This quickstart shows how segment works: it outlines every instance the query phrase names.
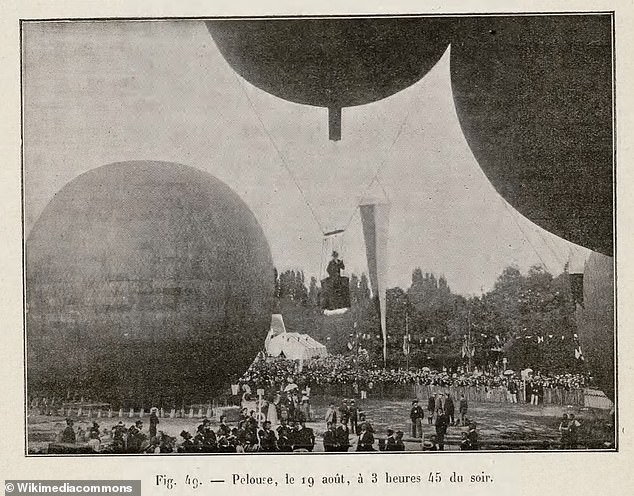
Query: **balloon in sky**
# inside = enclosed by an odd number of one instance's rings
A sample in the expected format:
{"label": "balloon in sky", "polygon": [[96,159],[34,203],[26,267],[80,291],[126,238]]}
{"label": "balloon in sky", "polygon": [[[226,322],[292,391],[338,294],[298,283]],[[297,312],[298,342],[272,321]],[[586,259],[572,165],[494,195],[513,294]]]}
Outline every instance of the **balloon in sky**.
{"label": "balloon in sky", "polygon": [[142,161],[111,164],[89,171],[70,182],[52,199],[36,223],[26,243],[28,390],[35,392],[79,391],[94,398],[132,399],[147,406],[152,401],[181,405],[181,401],[207,401],[210,394],[244,372],[262,346],[271,320],[271,299],[273,295],[273,265],[268,243],[254,215],[236,193],[213,176],[196,169],[172,163]]}
{"label": "balloon in sky", "polygon": [[613,250],[613,147],[612,54],[611,15],[565,16],[493,16],[460,19],[451,46],[451,78],[455,104],[462,129],[477,161],[497,191],[523,215],[546,230],[575,243],[610,256]]}
{"label": "balloon in sky", "polygon": [[577,313],[577,325],[583,354],[597,384],[610,399],[614,400],[615,388],[614,373],[615,369],[614,352],[615,325],[614,306],[614,259],[594,252],[589,258],[585,267],[583,279],[583,307],[579,307]]}
{"label": "balloon in sky", "polygon": [[222,20],[207,21],[208,28],[223,57],[238,74],[255,86],[271,94],[292,102],[329,108],[330,139],[337,140],[341,137],[341,108],[370,103],[390,96],[419,81],[439,60],[449,45],[451,20],[438,18],[381,18],[367,19]]}

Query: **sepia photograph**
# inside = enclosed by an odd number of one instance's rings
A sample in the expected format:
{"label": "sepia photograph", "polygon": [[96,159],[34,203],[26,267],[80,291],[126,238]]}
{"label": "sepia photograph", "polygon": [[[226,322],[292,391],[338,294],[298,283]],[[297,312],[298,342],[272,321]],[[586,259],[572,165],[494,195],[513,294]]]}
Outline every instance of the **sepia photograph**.
{"label": "sepia photograph", "polygon": [[26,456],[126,456],[264,454],[580,451],[618,452],[616,285],[615,18],[609,11],[523,14],[63,19],[21,19],[22,201],[24,307],[24,452]]}

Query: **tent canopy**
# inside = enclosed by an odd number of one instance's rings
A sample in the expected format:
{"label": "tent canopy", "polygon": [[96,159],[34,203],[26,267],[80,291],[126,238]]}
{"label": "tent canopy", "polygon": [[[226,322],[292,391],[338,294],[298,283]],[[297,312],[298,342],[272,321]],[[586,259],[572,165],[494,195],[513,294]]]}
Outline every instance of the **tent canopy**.
{"label": "tent canopy", "polygon": [[266,347],[267,355],[274,357],[278,357],[282,354],[287,358],[293,360],[303,360],[327,355],[327,351],[325,346],[306,334],[293,333],[284,332],[270,339]]}

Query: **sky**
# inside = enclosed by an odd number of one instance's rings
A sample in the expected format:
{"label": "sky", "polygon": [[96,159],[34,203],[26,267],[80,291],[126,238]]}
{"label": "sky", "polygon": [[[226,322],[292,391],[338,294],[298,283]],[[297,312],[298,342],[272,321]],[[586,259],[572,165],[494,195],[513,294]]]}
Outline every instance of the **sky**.
{"label": "sky", "polygon": [[[489,290],[504,267],[512,264],[524,271],[538,263],[554,274],[561,272],[565,263],[581,267],[589,252],[542,229],[519,214],[498,195],[478,165],[462,133],[452,98],[449,68],[449,48],[436,66],[419,82],[390,97],[371,104],[343,109],[342,141],[328,141],[327,109],[296,104],[274,97],[242,80],[224,60],[201,21],[24,23],[23,30],[24,170],[26,236],[53,195],[78,175],[109,163],[130,160],[159,160],[181,163],[209,172],[230,186],[249,206],[265,231],[277,269],[300,268],[309,276],[323,277],[331,248],[339,250],[349,273],[367,272],[364,243],[357,206],[365,196],[390,201],[388,286],[409,287],[413,268],[445,276],[453,291],[468,296]],[[335,240],[324,242],[322,232],[347,227],[346,232]]]}

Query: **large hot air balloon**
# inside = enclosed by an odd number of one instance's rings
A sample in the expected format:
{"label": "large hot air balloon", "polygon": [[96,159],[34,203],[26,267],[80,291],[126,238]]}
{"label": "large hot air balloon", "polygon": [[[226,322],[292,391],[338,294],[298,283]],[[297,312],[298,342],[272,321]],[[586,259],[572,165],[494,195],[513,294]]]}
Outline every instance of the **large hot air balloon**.
{"label": "large hot air balloon", "polygon": [[63,393],[71,391],[111,401],[130,400],[147,405],[152,401],[206,401],[211,393],[228,384],[231,376],[243,373],[261,348],[270,325],[273,288],[273,266],[269,246],[257,221],[245,203],[229,187],[207,173],[177,164],[145,161],[112,164],[83,173],[56,194],[37,221],[26,242],[27,363],[29,393]]}
{"label": "large hot air balloon", "polygon": [[596,383],[611,400],[615,400],[615,338],[614,291],[614,259],[594,252],[586,263],[583,276],[583,306],[578,306],[577,315],[577,325],[583,353]]}
{"label": "large hot air balloon", "polygon": [[575,243],[610,256],[613,249],[613,185],[612,18],[608,15],[554,15],[550,16],[497,16],[460,19],[451,47],[451,79],[457,113],[465,136],[477,161],[498,192],[523,215],[548,231]]}
{"label": "large hot air balloon", "polygon": [[226,20],[207,21],[208,28],[215,42],[225,59],[238,74],[255,86],[271,94],[292,102],[329,108],[330,139],[339,140],[341,135],[341,108],[370,103],[389,96],[419,81],[438,61],[448,47],[450,36],[451,20],[438,18],[355,18],[349,19]]}

